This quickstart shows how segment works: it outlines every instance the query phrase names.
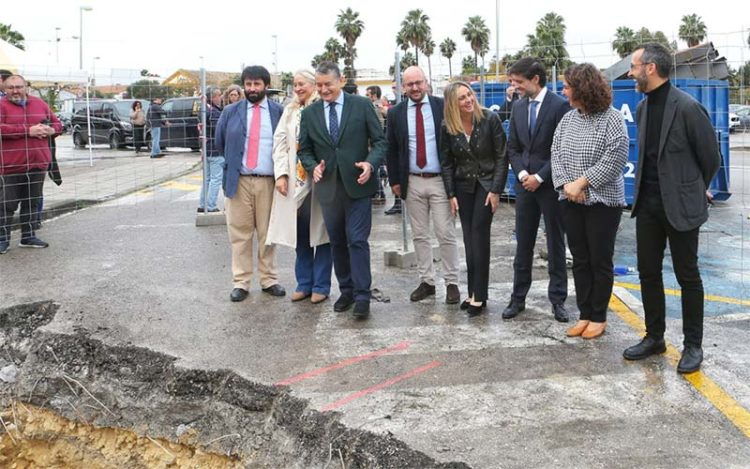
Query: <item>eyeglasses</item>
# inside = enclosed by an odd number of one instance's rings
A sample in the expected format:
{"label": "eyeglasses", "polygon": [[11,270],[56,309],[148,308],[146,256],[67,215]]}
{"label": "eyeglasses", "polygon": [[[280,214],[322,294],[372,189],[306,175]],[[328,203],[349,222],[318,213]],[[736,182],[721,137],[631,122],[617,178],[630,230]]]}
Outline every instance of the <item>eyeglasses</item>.
{"label": "eyeglasses", "polygon": [[421,86],[426,82],[423,80],[420,80],[411,82],[407,83],[404,83],[404,87],[407,88],[417,87]]}
{"label": "eyeglasses", "polygon": [[651,62],[643,62],[641,63],[631,63],[630,66],[630,70],[634,70],[637,67],[645,65],[651,64]]}

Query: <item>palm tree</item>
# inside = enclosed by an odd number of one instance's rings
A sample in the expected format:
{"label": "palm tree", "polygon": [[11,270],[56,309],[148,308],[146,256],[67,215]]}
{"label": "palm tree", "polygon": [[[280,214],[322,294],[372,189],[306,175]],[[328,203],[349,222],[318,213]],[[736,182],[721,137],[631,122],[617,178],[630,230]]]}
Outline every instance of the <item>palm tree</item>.
{"label": "palm tree", "polygon": [[[404,54],[399,63],[400,70],[401,72],[410,66],[416,65],[415,56],[409,51]],[[395,77],[395,68],[393,64],[389,68],[389,74]]]}
{"label": "palm tree", "polygon": [[475,65],[478,64],[478,56],[481,56],[483,60],[485,55],[489,49],[489,29],[481,16],[473,16],[468,19],[461,32],[467,42],[469,42],[474,53],[474,61]]}
{"label": "palm tree", "polygon": [[427,58],[428,62],[428,74],[429,82],[432,83],[431,66],[431,61],[430,57],[433,55],[436,45],[434,41],[430,36],[425,41],[422,47],[423,53]]}
{"label": "palm tree", "polygon": [[653,42],[661,44],[671,51],[677,50],[677,46],[676,41],[670,42],[666,35],[661,31],[657,31],[653,33],[647,28],[643,27],[636,33],[636,38],[638,45],[642,45],[651,42]]}
{"label": "palm tree", "polygon": [[418,66],[419,49],[422,49],[425,42],[431,35],[431,29],[427,22],[430,18],[420,9],[416,9],[408,12],[406,18],[401,22],[403,36],[414,48],[416,61]]}
{"label": "palm tree", "polygon": [[527,36],[528,40],[527,50],[530,55],[534,55],[542,60],[549,69],[556,64],[560,69],[564,69],[569,63],[569,55],[565,47],[566,43],[564,36],[565,36],[566,28],[563,17],[553,12],[548,13],[537,22],[535,34]]}
{"label": "palm tree", "polygon": [[341,10],[337,18],[335,25],[336,30],[344,40],[346,53],[344,58],[345,68],[344,74],[352,81],[356,76],[356,71],[354,67],[354,60],[356,53],[354,46],[358,38],[362,33],[364,28],[364,24],[362,20],[358,18],[360,13],[354,12],[350,7],[345,10]]}
{"label": "palm tree", "polygon": [[449,62],[449,77],[452,76],[452,70],[451,59],[453,55],[456,50],[456,43],[449,38],[446,38],[440,45],[440,49],[441,55],[447,58]]}
{"label": "palm tree", "polygon": [[463,57],[462,62],[462,75],[469,75],[475,73],[477,69],[477,63],[475,57],[468,55]]}
{"label": "palm tree", "polygon": [[25,50],[25,44],[24,46],[25,37],[20,33],[12,29],[12,25],[0,23],[0,39],[4,40],[10,44],[22,50]]}
{"label": "palm tree", "polygon": [[282,72],[281,75],[281,82],[282,88],[283,90],[287,90],[289,86],[293,84],[294,80],[294,75],[290,72]]}
{"label": "palm tree", "polygon": [[633,30],[626,26],[621,26],[617,28],[614,41],[612,43],[612,49],[618,54],[620,58],[624,58],[633,52],[638,47],[639,43]]}
{"label": "palm tree", "polygon": [[688,47],[693,47],[699,44],[706,37],[706,26],[701,17],[696,14],[689,15],[684,15],[678,31],[679,38],[687,42]]}
{"label": "palm tree", "polygon": [[410,46],[409,40],[406,35],[405,31],[403,29],[397,34],[396,39],[396,44],[402,51],[407,52]]}
{"label": "palm tree", "polygon": [[326,42],[324,46],[324,51],[323,55],[327,61],[338,63],[341,57],[345,51],[343,46],[334,38],[329,38]]}
{"label": "palm tree", "polygon": [[346,52],[344,48],[339,41],[332,37],[326,41],[324,48],[324,53],[314,56],[310,64],[315,68],[322,62],[332,62],[338,64],[340,59]]}

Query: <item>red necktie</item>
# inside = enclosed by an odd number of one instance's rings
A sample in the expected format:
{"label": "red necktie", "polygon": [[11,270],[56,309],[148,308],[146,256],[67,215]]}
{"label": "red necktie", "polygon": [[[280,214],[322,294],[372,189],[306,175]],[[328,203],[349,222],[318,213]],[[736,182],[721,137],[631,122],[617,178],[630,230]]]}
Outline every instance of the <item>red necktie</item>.
{"label": "red necktie", "polygon": [[416,149],[416,164],[421,169],[425,167],[427,163],[426,160],[425,135],[423,115],[422,116],[421,108],[423,103],[416,103],[416,138],[417,142]]}
{"label": "red necktie", "polygon": [[251,170],[256,168],[258,161],[259,145],[260,135],[261,119],[260,104],[254,104],[253,110],[252,121],[250,127],[247,144],[247,153],[245,165],[247,168]]}

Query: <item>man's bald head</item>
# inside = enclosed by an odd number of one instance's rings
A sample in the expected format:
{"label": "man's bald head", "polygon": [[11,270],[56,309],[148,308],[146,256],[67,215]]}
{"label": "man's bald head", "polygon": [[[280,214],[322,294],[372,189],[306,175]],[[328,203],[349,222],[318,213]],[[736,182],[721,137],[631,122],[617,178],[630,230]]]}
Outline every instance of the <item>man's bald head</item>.
{"label": "man's bald head", "polygon": [[403,72],[403,81],[404,91],[413,102],[421,102],[424,98],[427,92],[428,86],[426,77],[422,69],[416,66],[410,66]]}

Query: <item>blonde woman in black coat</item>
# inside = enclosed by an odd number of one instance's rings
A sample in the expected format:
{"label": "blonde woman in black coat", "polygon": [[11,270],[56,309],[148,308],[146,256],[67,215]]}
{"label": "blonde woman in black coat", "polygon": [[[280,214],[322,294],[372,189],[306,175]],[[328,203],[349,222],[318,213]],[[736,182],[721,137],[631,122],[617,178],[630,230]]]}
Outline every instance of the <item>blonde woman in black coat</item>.
{"label": "blonde woman in black coat", "polygon": [[459,214],[461,222],[466,253],[468,297],[461,306],[471,317],[480,314],[486,306],[489,279],[490,233],[492,220],[499,203],[499,196],[504,187],[508,169],[508,162],[505,154],[506,138],[501,122],[496,114],[480,106],[472,89],[466,82],[453,82],[444,91],[445,111],[440,140],[442,175],[453,215]]}

